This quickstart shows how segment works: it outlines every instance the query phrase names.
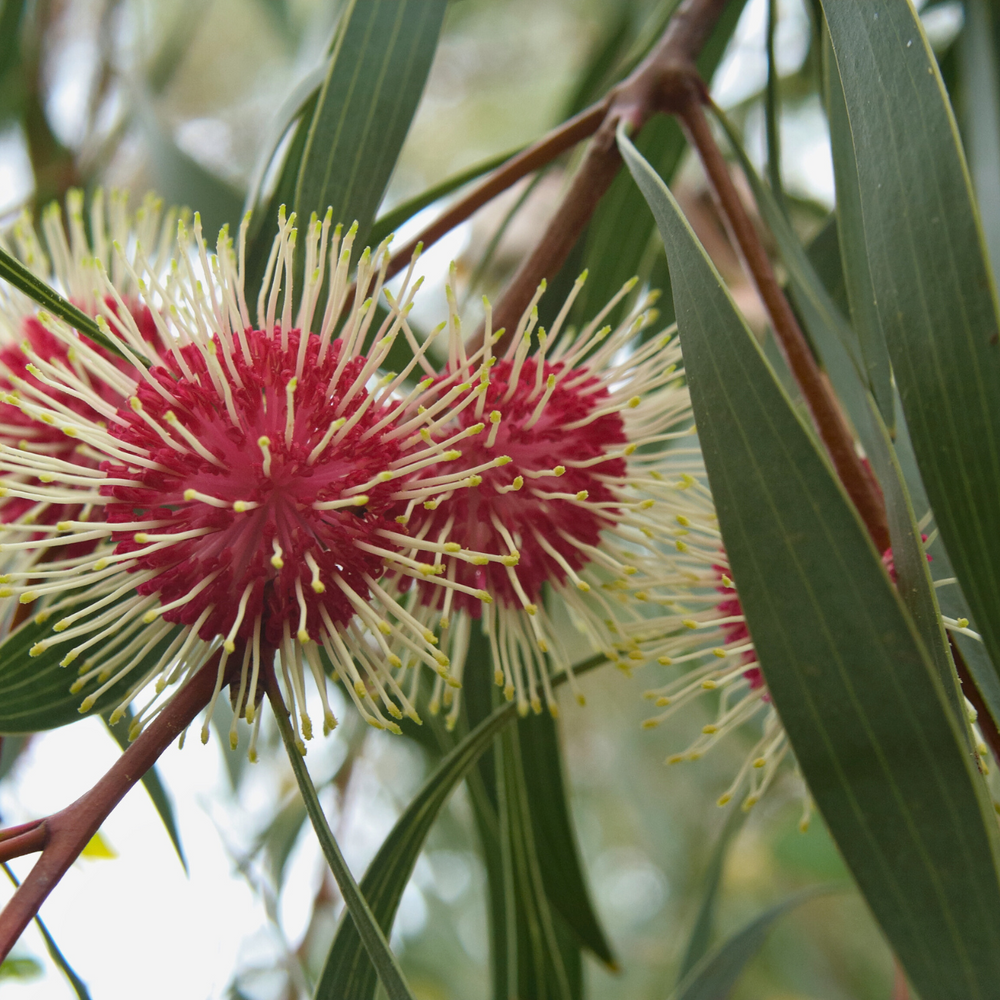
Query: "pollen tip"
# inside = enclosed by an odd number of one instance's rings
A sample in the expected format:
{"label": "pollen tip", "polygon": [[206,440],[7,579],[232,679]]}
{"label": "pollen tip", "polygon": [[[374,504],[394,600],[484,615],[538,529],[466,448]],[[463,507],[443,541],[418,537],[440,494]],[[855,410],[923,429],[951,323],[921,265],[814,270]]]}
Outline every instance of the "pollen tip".
{"label": "pollen tip", "polygon": [[338,721],[332,711],[327,710],[324,715],[324,735],[327,735],[337,727]]}
{"label": "pollen tip", "polygon": [[[80,714],[84,714],[92,709],[96,701],[96,696],[92,694],[85,698],[78,710]],[[71,690],[71,693],[76,693]]]}
{"label": "pollen tip", "polygon": [[718,685],[713,679],[707,679],[702,682],[701,687],[706,690],[712,690],[716,689]]}
{"label": "pollen tip", "polygon": [[279,570],[283,568],[284,564],[282,558],[275,554],[271,557],[270,562],[273,568]]}
{"label": "pollen tip", "polygon": [[46,642],[42,641],[37,643],[35,643],[30,649],[28,654],[32,657],[37,657],[46,651],[47,647]]}
{"label": "pollen tip", "polygon": [[483,590],[479,590],[477,595],[482,602],[488,604],[493,604],[493,599],[487,591]]}
{"label": "pollen tip", "polygon": [[35,592],[28,591],[20,595],[19,602],[22,604],[29,604],[36,600],[39,595]]}
{"label": "pollen tip", "polygon": [[389,663],[392,667],[397,669],[402,666],[402,662],[399,656],[395,654],[389,654],[387,658]]}
{"label": "pollen tip", "polygon": [[200,740],[203,745],[207,745],[210,736],[209,729],[207,721],[202,727],[200,734]]}
{"label": "pollen tip", "polygon": [[504,692],[505,699],[509,702],[514,699],[515,691],[514,687],[512,683],[508,683],[504,688]]}
{"label": "pollen tip", "polygon": [[743,811],[749,812],[759,800],[757,796],[751,795],[744,800],[742,807]]}
{"label": "pollen tip", "polygon": [[524,605],[524,609],[529,615],[533,615],[537,614],[537,606],[533,603],[529,603]]}
{"label": "pollen tip", "polygon": [[229,741],[231,750],[235,751],[238,747],[239,737],[237,732],[231,731],[229,735]]}
{"label": "pollen tip", "polygon": [[702,727],[702,733],[706,735],[713,735],[719,731],[719,727],[714,724],[708,724]]}
{"label": "pollen tip", "polygon": [[726,805],[732,800],[732,794],[726,793],[717,798],[717,804],[720,808]]}
{"label": "pollen tip", "polygon": [[304,645],[308,644],[311,640],[309,633],[304,629],[300,629],[297,633],[297,639],[300,644]]}
{"label": "pollen tip", "polygon": [[223,643],[223,647],[226,653],[231,654],[235,651],[235,643],[231,640],[227,640]]}
{"label": "pollen tip", "polygon": [[300,721],[303,735],[306,740],[311,740],[313,737],[313,730],[310,717],[303,711],[300,715]]}
{"label": "pollen tip", "polygon": [[362,680],[356,680],[354,683],[354,690],[358,697],[363,698],[367,697],[367,690]]}
{"label": "pollen tip", "polygon": [[686,627],[693,630],[699,628],[699,623],[692,619],[683,619],[682,624]]}
{"label": "pollen tip", "polygon": [[156,620],[159,614],[159,609],[155,609],[149,611],[144,614],[142,619],[145,624],[150,624]]}
{"label": "pollen tip", "polygon": [[582,592],[589,592],[591,589],[590,584],[582,580],[578,580],[576,584],[577,588]]}
{"label": "pollen tip", "polygon": [[558,465],[553,469],[553,473],[556,477],[560,477],[565,474],[566,470],[564,466]]}
{"label": "pollen tip", "polygon": [[666,759],[666,763],[669,765],[673,765],[682,762],[685,758],[683,754],[673,754]]}
{"label": "pollen tip", "polygon": [[142,545],[148,543],[149,539],[148,534],[140,532],[134,535],[134,541],[138,544]]}
{"label": "pollen tip", "polygon": [[252,724],[256,713],[254,704],[247,704],[244,714],[244,718],[248,724]]}
{"label": "pollen tip", "polygon": [[664,696],[660,696],[662,697],[657,698],[655,703],[657,707],[665,707],[669,706],[672,702],[671,698]]}

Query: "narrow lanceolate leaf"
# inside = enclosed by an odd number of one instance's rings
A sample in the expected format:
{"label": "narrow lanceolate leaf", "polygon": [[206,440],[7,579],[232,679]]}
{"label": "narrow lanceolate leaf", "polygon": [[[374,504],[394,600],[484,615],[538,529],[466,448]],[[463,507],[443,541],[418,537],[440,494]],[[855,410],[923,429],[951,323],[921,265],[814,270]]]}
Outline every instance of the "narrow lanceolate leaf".
{"label": "narrow lanceolate leaf", "polygon": [[964,730],[948,707],[944,687],[853,506],[783,392],[715,270],[665,186],[621,132],[618,140],[629,167],[651,206],[667,251],[686,369],[705,462],[735,583],[770,691],[811,792],[863,894],[920,995],[941,1000],[994,997],[1000,969],[1000,833],[985,786],[966,747]]}
{"label": "narrow lanceolate leaf", "polygon": [[[347,0],[334,38],[328,71],[316,97],[305,104],[270,209],[283,203],[296,212],[302,226],[314,211],[321,219],[328,208],[332,208],[334,222],[358,222],[356,248],[367,246],[373,222],[417,106],[433,59],[446,5],[445,0]],[[262,274],[273,234],[275,211],[257,210],[267,217],[256,231],[250,251],[251,269]]]}
{"label": "narrow lanceolate leaf", "polygon": [[681,983],[687,975],[701,960],[708,951],[711,942],[715,919],[715,913],[724,866],[731,842],[741,828],[747,812],[732,804],[713,850],[705,877],[702,899],[692,932],[679,971],[678,978]]}
{"label": "narrow lanceolate leaf", "polygon": [[995,663],[1000,663],[1000,412],[1000,337],[995,296],[965,162],[936,62],[912,7],[903,0],[841,0],[823,3],[843,89],[856,163],[864,232],[863,248],[843,232],[844,254],[866,253],[879,315],[924,484],[953,566]]}
{"label": "narrow lanceolate leaf", "polygon": [[[497,709],[444,758],[399,819],[360,882],[360,888],[382,930],[388,935],[404,889],[432,825],[454,787],[468,772],[499,731],[516,719],[513,702]],[[378,979],[353,923],[349,918],[341,922],[314,993],[316,1000],[370,1000],[374,995]]]}
{"label": "narrow lanceolate leaf", "polygon": [[531,763],[524,770],[524,790],[546,896],[580,941],[608,966],[617,969],[617,964],[593,906],[583,869],[563,778],[559,738],[556,722],[549,714],[521,719],[518,724],[518,737],[523,759]]}
{"label": "narrow lanceolate leaf", "polygon": [[[51,646],[34,657],[29,653],[40,641],[52,638],[52,621],[38,623],[31,618],[0,643],[0,734],[26,733],[52,729],[74,722],[87,715],[107,713],[124,701],[136,676],[142,676],[166,650],[173,637],[169,634],[148,651],[130,675],[114,684],[100,696],[86,713],[80,714],[79,709],[86,698],[104,685],[98,676],[90,680],[75,694],[69,689],[78,676],[76,663],[67,668],[59,665],[71,644]],[[99,646],[88,651],[92,657],[105,646]]]}
{"label": "narrow lanceolate leaf", "polygon": [[889,355],[882,330],[867,257],[864,251],[864,233],[858,176],[844,96],[836,62],[829,47],[829,36],[824,32],[824,60],[826,99],[832,144],[836,147],[834,162],[837,200],[836,213],[843,271],[853,327],[859,340],[871,390],[890,435],[895,434],[894,402]]}
{"label": "narrow lanceolate leaf", "polygon": [[821,893],[831,891],[826,886],[802,891],[767,910],[721,944],[701,961],[680,983],[670,1000],[726,1000],[749,962],[755,957],[762,947],[772,926],[777,919],[795,907],[814,898]]}
{"label": "narrow lanceolate leaf", "polygon": [[579,943],[559,931],[562,920],[551,904],[543,878],[526,787],[527,762],[522,755],[518,729],[504,732],[495,753],[497,763],[498,825],[505,886],[505,914],[507,950],[507,993],[511,996],[525,997],[538,995],[560,1000],[582,1000],[582,967]]}
{"label": "narrow lanceolate leaf", "polygon": [[35,275],[17,259],[0,247],[0,278],[6,281],[33,300],[69,324],[94,343],[110,351],[117,356],[121,356],[119,349],[98,327],[94,319],[88,316]]}

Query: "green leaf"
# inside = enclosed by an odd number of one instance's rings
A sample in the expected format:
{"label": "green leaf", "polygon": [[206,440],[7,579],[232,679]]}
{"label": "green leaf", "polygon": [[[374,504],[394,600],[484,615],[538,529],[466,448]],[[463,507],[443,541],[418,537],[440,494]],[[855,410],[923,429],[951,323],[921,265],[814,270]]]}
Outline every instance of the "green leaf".
{"label": "green leaf", "polygon": [[[514,703],[506,703],[487,718],[443,759],[399,819],[360,882],[360,888],[380,926],[388,934],[405,887],[430,828],[454,787],[469,771],[500,730],[516,718]],[[374,994],[377,977],[352,921],[346,918],[341,923],[325,963],[314,994],[317,1000],[369,1000]]]}
{"label": "green leaf", "polygon": [[[912,504],[883,414],[894,410],[888,359],[880,329],[875,330],[884,358],[885,387],[879,387],[882,367],[874,369],[868,359],[873,347],[858,349],[858,338],[846,322],[813,268],[812,263],[772,194],[760,181],[728,121],[719,113],[719,119],[741,163],[761,212],[774,234],[798,306],[812,340],[827,368],[838,394],[853,419],[884,493],[899,591],[910,612],[937,669],[953,711],[961,718],[956,678]],[[879,407],[872,397],[876,390],[886,392],[888,401]],[[844,260],[844,274],[850,276],[850,265]],[[863,367],[857,358],[858,352],[866,357]],[[870,393],[864,389],[866,371]]]}
{"label": "green leaf", "polygon": [[867,256],[861,249],[864,245],[861,197],[852,141],[839,73],[831,51],[828,34],[824,31],[824,60],[827,112],[830,125],[831,144],[836,147],[834,162],[837,199],[836,214],[843,275],[850,311],[852,325],[858,340],[868,377],[868,384],[891,436],[895,432],[894,401],[889,354],[882,331]]}
{"label": "green leaf", "polygon": [[864,247],[842,232],[845,255],[866,252],[882,325],[921,475],[948,553],[994,663],[1000,662],[1000,462],[1000,340],[995,297],[965,163],[937,65],[913,9],[903,0],[885,0],[876,5],[858,0],[823,4],[844,92],[855,156],[864,228]]}
{"label": "green leaf", "polygon": [[671,1000],[726,1000],[747,965],[761,949],[774,922],[790,910],[825,892],[832,891],[832,887],[819,887],[805,890],[770,908],[733,935],[707,956],[689,973],[671,996]]}
{"label": "green leaf", "polygon": [[335,221],[358,222],[357,248],[367,245],[373,222],[417,106],[433,58],[446,5],[445,0],[348,0],[333,40],[328,71],[318,92],[304,107],[273,197],[258,224],[248,250],[248,270],[259,285],[276,227],[276,206],[286,203],[304,225],[314,211],[321,219],[330,206]]}
{"label": "green leaf", "polygon": [[[52,636],[52,621],[38,623],[32,618],[25,622],[0,643],[0,734],[28,733],[61,727],[90,715],[106,713],[125,700],[131,685],[154,665],[174,638],[170,633],[144,656],[128,675],[114,685],[98,699],[90,711],[80,714],[79,708],[84,699],[101,685],[98,678],[91,679],[78,693],[70,693],[70,688],[77,676],[75,669],[61,667],[59,663],[70,647],[66,645],[52,647],[32,658],[29,651],[37,643]],[[98,654],[93,648],[88,652],[94,662]]]}
{"label": "green leaf", "polygon": [[787,399],[668,189],[620,131],[618,144],[650,204],[666,246],[691,397],[724,542],[742,604],[770,692],[808,786],[864,896],[919,993],[937,1000],[993,996],[1000,971],[1000,833],[984,783],[965,747],[966,732],[948,708],[944,687],[852,504]]}
{"label": "green leaf", "polygon": [[497,763],[498,818],[499,836],[506,889],[504,895],[507,950],[507,991],[518,996],[545,995],[561,1000],[580,1000],[576,971],[579,964],[579,944],[561,942],[557,928],[559,919],[550,904],[541,870],[525,783],[526,768],[521,750],[518,729],[503,732],[495,755]]}
{"label": "green leaf", "polygon": [[[171,840],[185,873],[190,874],[184,853],[171,799],[155,765],[145,772],[141,779]],[[128,733],[133,717],[131,710],[127,710],[117,725],[111,725],[108,717],[104,720],[109,732],[124,752],[130,744]]]}
{"label": "green leaf", "polygon": [[717,900],[725,862],[731,842],[741,829],[747,812],[735,804],[730,807],[724,824],[713,849],[705,879],[705,886],[699,910],[678,974],[680,983],[708,952],[712,937]]}
{"label": "green leaf", "polygon": [[119,357],[124,357],[118,348],[98,327],[95,321],[58,293],[35,275],[17,259],[0,247],[0,277],[76,329],[85,337]]}
{"label": "green leaf", "polygon": [[547,713],[518,720],[518,740],[523,758],[531,763],[523,772],[524,792],[531,821],[535,847],[547,897],[584,946],[610,967],[617,968],[617,964],[593,906],[584,873],[566,792],[556,721]]}

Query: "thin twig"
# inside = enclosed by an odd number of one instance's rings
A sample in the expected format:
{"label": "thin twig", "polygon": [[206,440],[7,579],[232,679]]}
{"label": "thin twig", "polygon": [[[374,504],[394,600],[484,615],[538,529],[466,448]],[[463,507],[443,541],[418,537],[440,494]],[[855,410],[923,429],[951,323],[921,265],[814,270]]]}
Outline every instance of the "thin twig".
{"label": "thin twig", "polygon": [[325,858],[336,880],[347,909],[390,1000],[414,1000],[398,963],[380,926],[371,911],[341,852],[324,814],[295,737],[273,667],[268,665],[265,675],[265,688],[305,805]]}
{"label": "thin twig", "polygon": [[[536,247],[515,274],[493,312],[494,329],[505,328],[509,338],[541,281],[554,279],[618,171],[622,162],[614,139],[618,121],[627,121],[634,135],[656,111],[672,111],[693,92],[702,95],[705,89],[694,63],[726,5],[727,0],[684,0],[669,22],[660,41],[627,79],[613,89],[604,103],[607,110],[568,191]],[[482,343],[482,328],[472,336],[470,350]],[[498,351],[506,345],[501,340]]]}
{"label": "thin twig", "polygon": [[0,915],[0,960],[7,956],[27,925],[37,914],[42,903],[126,793],[137,783],[167,748],[209,702],[216,680],[218,652],[171,700],[93,788],[64,809],[36,823],[30,831],[7,838],[0,831],[0,848],[6,848],[0,858],[4,860],[41,850],[41,856]]}
{"label": "thin twig", "polygon": [[779,344],[807,403],[820,436],[826,447],[840,479],[859,512],[879,552],[884,552],[890,545],[884,502],[875,482],[857,452],[852,435],[778,282],[766,252],[734,185],[726,162],[712,134],[700,99],[690,99],[677,109],[677,115],[692,146],[697,150],[730,236],[763,301]]}
{"label": "thin twig", "polygon": [[520,179],[546,165],[558,156],[595,132],[605,118],[609,97],[581,112],[551,131],[531,146],[514,156],[468,192],[446,212],[393,254],[386,276],[391,277],[408,265],[418,244],[426,248],[432,245],[489,201],[510,187]]}

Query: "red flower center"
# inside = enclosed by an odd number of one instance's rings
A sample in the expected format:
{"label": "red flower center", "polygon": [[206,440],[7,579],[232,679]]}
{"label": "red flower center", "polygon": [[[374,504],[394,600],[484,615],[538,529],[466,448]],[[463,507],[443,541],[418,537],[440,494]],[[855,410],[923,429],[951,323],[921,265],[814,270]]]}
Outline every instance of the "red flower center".
{"label": "red flower center", "polygon": [[263,614],[266,641],[277,646],[287,623],[295,634],[347,623],[355,613],[347,592],[368,597],[365,575],[381,576],[383,559],[358,545],[388,546],[378,529],[398,526],[388,517],[393,486],[380,482],[366,486],[400,456],[398,445],[373,427],[385,413],[358,381],[367,360],[361,356],[341,364],[338,341],[319,359],[319,338],[309,337],[302,364],[298,364],[299,330],[289,331],[284,349],[276,336],[252,329],[246,333],[250,363],[235,346],[231,357],[212,364],[193,346],[180,351],[191,374],[159,367],[149,372],[164,392],[142,383],[137,403],[118,412],[126,423],[113,431],[125,450],[150,458],[153,464],[104,465],[109,475],[135,481],[136,486],[111,485],[103,491],[117,501],[106,509],[111,522],[153,521],[154,527],[117,532],[118,551],[140,554],[130,571],[157,571],[137,589],[145,595],[159,591],[165,620],[194,625],[207,612],[198,632],[204,638],[236,630],[248,638],[254,619]]}
{"label": "red flower center", "polygon": [[[581,546],[596,546],[618,508],[607,482],[624,477],[626,466],[623,457],[600,458],[611,448],[627,443],[622,417],[616,412],[591,417],[608,399],[608,392],[586,371],[567,370],[563,364],[543,362],[541,371],[531,357],[521,364],[501,359],[490,371],[490,386],[481,401],[462,410],[448,430],[462,430],[482,421],[485,430],[460,442],[462,467],[473,470],[507,455],[511,462],[482,471],[479,486],[462,492],[459,500],[416,508],[409,523],[411,534],[435,541],[441,536],[470,552],[495,557],[478,563],[454,560],[455,582],[477,590],[486,590],[496,600],[516,606],[537,602],[546,581],[562,582],[590,560]],[[481,601],[463,593],[455,593],[455,606],[477,618],[481,615]],[[439,607],[444,597],[439,588],[423,586],[422,600]]]}

